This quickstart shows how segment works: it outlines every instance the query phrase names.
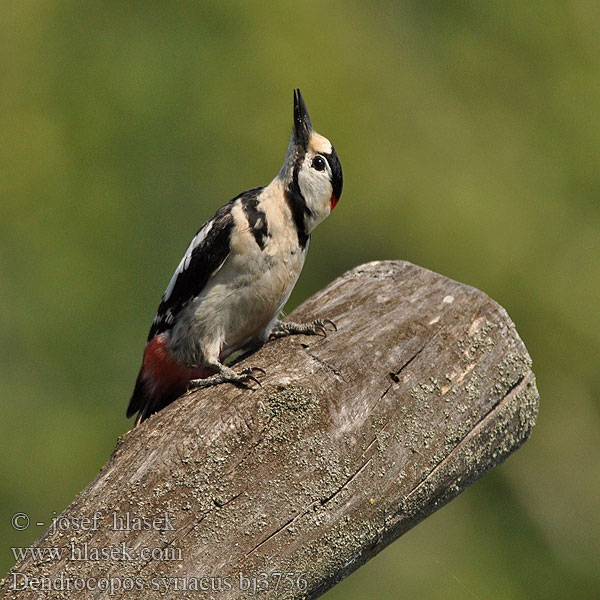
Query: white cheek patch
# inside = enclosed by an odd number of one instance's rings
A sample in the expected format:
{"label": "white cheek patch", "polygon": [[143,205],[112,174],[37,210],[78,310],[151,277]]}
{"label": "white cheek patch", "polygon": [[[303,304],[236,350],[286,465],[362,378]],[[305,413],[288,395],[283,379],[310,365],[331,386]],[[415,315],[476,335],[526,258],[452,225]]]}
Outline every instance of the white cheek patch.
{"label": "white cheek patch", "polygon": [[330,154],[332,150],[332,146],[330,142],[326,138],[319,134],[313,131],[310,136],[309,144],[314,153],[319,154],[319,153]]}
{"label": "white cheek patch", "polygon": [[310,161],[300,170],[298,177],[298,181],[301,192],[309,209],[318,213],[322,212],[324,203],[328,205],[332,192],[332,188],[327,171],[317,171],[311,168]]}

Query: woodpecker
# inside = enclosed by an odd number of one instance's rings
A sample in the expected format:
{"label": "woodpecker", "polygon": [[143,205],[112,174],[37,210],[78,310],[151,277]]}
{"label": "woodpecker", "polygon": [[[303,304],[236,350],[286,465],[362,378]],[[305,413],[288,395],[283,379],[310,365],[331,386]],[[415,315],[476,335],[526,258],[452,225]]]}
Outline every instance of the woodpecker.
{"label": "woodpecker", "polygon": [[247,352],[272,339],[294,334],[326,334],[327,326],[335,327],[332,321],[324,318],[305,324],[279,321],[279,316],[298,279],[307,254],[311,233],[333,210],[341,196],[343,179],[340,161],[330,141],[313,130],[307,108],[300,90],[294,91],[294,127],[283,165],[270,184],[245,191],[231,200],[200,228],[193,238],[167,286],[151,326],[144,352],[143,361],[127,411],[128,418],[137,413],[136,425],[170,403],[187,390],[230,382],[242,386],[250,386],[264,370],[258,367],[246,368],[238,372],[222,363],[235,352]]}

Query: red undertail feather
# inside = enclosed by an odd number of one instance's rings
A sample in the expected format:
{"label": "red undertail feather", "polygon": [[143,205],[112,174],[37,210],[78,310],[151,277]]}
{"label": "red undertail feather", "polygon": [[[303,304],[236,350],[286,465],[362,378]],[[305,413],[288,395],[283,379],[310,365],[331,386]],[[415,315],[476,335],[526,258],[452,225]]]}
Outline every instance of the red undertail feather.
{"label": "red undertail feather", "polygon": [[167,338],[165,334],[160,334],[147,343],[144,353],[144,358],[127,412],[128,418],[139,411],[136,425],[155,412],[163,408],[185,392],[189,381],[193,379],[206,377],[210,374],[203,369],[191,368],[178,362],[166,346]]}

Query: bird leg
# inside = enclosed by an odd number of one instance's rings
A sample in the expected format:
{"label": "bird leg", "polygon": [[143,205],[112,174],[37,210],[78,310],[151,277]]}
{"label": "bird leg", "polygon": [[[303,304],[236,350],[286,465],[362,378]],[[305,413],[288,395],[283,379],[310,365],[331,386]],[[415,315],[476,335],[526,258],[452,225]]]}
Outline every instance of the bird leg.
{"label": "bird leg", "polygon": [[237,373],[232,369],[216,361],[205,366],[209,368],[216,369],[217,373],[206,378],[190,380],[187,385],[188,390],[204,388],[215,386],[224,383],[230,383],[242,387],[252,387],[247,383],[254,382],[260,386],[262,385],[255,375],[261,374],[265,376],[266,372],[261,367],[248,367]]}
{"label": "bird leg", "polygon": [[337,327],[333,321],[329,319],[318,319],[308,323],[300,323],[277,321],[270,334],[269,340],[276,339],[296,334],[313,335],[320,335],[327,338],[327,325],[331,326],[331,331],[337,331]]}
{"label": "bird leg", "polygon": [[[266,375],[265,370],[259,367],[248,367],[237,373],[229,367],[215,360],[206,364],[207,368],[216,370],[217,373],[205,378],[190,380],[187,385],[188,390],[210,387],[224,383],[230,383],[242,387],[249,387],[250,381],[262,386],[256,375]],[[301,323],[277,321],[270,334],[269,340],[276,339],[296,334],[311,335],[319,335],[326,337],[328,332],[327,325],[333,331],[337,331],[337,327],[331,319],[318,319],[308,323]]]}

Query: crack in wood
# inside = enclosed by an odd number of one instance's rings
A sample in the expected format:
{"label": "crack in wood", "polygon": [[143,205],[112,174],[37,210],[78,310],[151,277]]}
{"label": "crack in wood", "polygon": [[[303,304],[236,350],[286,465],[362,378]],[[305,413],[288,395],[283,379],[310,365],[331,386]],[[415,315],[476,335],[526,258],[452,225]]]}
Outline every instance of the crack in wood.
{"label": "crack in wood", "polygon": [[370,456],[361,467],[353,474],[340,486],[329,496],[320,500],[320,504],[323,506],[329,502],[350,484],[366,467],[372,459]]}
{"label": "crack in wood", "polygon": [[[246,555],[247,556],[255,551],[281,532],[288,528],[296,520],[310,513],[317,505],[324,506],[340,493],[367,467],[373,457],[371,455],[363,464],[327,497],[311,503],[309,507],[303,511],[299,512],[266,538],[253,547]],[[363,457],[378,439],[377,435],[368,445],[362,453]],[[385,425],[378,434],[388,426],[386,425]]]}
{"label": "crack in wood", "polygon": [[346,379],[342,375],[341,371],[335,367],[331,365],[324,360],[308,351],[307,349],[304,349],[304,352],[310,357],[327,370],[331,372],[339,379],[345,383],[347,383]]}
{"label": "crack in wood", "polygon": [[284,524],[256,545],[248,552],[246,553],[246,557],[255,552],[259,548],[269,541],[271,539],[291,525],[298,517],[303,516],[309,512],[309,510],[302,513],[298,513]]}
{"label": "crack in wood", "polygon": [[[389,374],[394,383],[400,383],[400,378],[398,377],[402,371],[410,365],[425,349],[438,335],[442,331],[443,327],[439,327],[430,338],[428,338],[422,346],[411,356],[403,363],[399,369]],[[389,386],[385,393],[387,393],[392,386]]]}
{"label": "crack in wood", "polygon": [[390,373],[390,376],[395,383],[399,383],[400,379],[399,377],[400,373],[414,361],[423,351],[428,344],[433,338],[433,337],[429,340],[407,360],[406,360],[398,370]]}
{"label": "crack in wood", "polygon": [[226,506],[235,500],[240,496],[241,496],[245,489],[239,492],[230,498],[226,500],[222,500],[219,498],[213,498],[213,504],[219,508],[225,507]]}

